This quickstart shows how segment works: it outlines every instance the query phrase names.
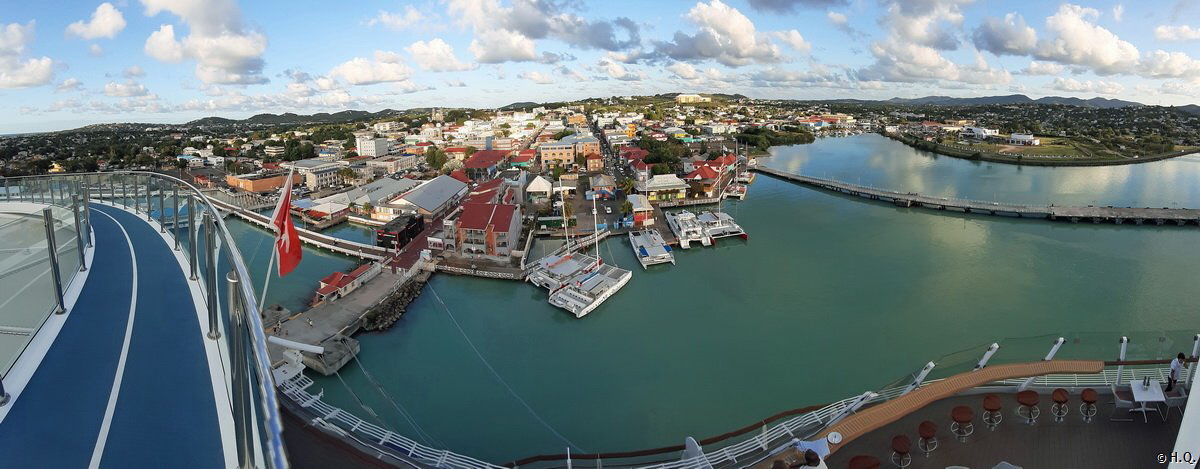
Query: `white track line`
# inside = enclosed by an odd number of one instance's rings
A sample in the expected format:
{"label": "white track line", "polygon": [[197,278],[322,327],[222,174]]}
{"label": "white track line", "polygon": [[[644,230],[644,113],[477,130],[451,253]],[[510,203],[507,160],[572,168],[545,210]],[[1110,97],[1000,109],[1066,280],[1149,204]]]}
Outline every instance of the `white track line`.
{"label": "white track line", "polygon": [[98,468],[104,451],[119,394],[128,355],[136,313],[138,273],[136,252],[127,231],[114,217],[98,210],[97,212],[112,220],[121,230],[127,242],[132,263],[132,290],[126,331],[113,383],[100,429],[88,469],[94,469]]}

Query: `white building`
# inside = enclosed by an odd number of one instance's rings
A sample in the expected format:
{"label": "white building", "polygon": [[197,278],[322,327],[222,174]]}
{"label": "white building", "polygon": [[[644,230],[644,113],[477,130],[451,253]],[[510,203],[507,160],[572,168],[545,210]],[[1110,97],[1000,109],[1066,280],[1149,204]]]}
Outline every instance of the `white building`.
{"label": "white building", "polygon": [[338,183],[342,182],[342,177],[337,172],[342,168],[349,165],[344,161],[338,161],[332,162],[319,160],[314,158],[282,163],[280,167],[289,168],[294,168],[296,172],[302,175],[306,186],[313,190],[334,185]]}
{"label": "white building", "polygon": [[390,122],[382,122],[374,124],[372,127],[375,132],[383,133],[392,132],[398,131],[403,129],[403,125],[399,122],[392,121]]}
{"label": "white building", "polygon": [[990,137],[997,136],[999,133],[997,129],[991,129],[969,126],[963,129],[959,134],[963,137],[981,139],[986,139]]}
{"label": "white building", "polygon": [[285,154],[285,146],[264,146],[264,154],[269,157],[279,157]]}
{"label": "white building", "polygon": [[1017,145],[1027,145],[1036,146],[1040,145],[1040,140],[1031,134],[1017,134],[1015,133],[1010,135],[1009,139],[1009,143]]}
{"label": "white building", "polygon": [[373,132],[355,132],[357,153],[361,156],[376,157],[388,154],[389,150],[389,143],[387,138],[375,138]]}
{"label": "white building", "polygon": [[680,94],[676,96],[675,101],[678,103],[704,103],[711,102],[711,98],[702,96],[697,94]]}

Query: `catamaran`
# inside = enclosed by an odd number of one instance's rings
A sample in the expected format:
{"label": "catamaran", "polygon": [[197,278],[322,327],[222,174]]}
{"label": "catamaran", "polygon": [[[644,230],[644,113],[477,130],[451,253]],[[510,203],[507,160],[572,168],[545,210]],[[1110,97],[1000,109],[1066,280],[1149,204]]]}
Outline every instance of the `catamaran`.
{"label": "catamaran", "polygon": [[628,233],[629,240],[634,252],[643,268],[647,269],[649,265],[668,263],[674,264],[675,262],[671,247],[667,244],[658,231],[647,229],[643,230],[632,231]]}

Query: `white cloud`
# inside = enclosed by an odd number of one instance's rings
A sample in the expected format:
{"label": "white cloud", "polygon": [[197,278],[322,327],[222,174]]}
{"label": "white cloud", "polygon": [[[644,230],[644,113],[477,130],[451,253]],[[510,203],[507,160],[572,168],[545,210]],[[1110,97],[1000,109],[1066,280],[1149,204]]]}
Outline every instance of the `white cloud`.
{"label": "white cloud", "polygon": [[1025,69],[1020,72],[1027,75],[1058,75],[1064,72],[1065,68],[1063,65],[1055,63],[1049,62],[1031,61],[1030,65]]}
{"label": "white cloud", "polygon": [[774,34],[776,38],[788,45],[794,50],[803,54],[808,54],[811,50],[812,46],[797,30],[793,29],[792,30],[776,32]]}
{"label": "white cloud", "polygon": [[1070,4],[1065,4],[1060,6],[1057,12],[1046,19],[1046,29],[1051,35],[1050,39],[1040,41],[1034,54],[1036,58],[1087,68],[1100,75],[1127,73],[1133,70],[1137,65],[1139,53],[1134,45],[1121,39],[1110,31],[1091,22],[1099,16],[1098,10]]}
{"label": "white cloud", "polygon": [[631,72],[619,63],[607,58],[599,60],[598,67],[611,78],[626,81],[639,81],[646,77],[644,73],[640,72]]}
{"label": "white cloud", "polygon": [[891,29],[893,36],[919,45],[941,50],[952,50],[957,48],[959,43],[954,30],[961,26],[964,16],[959,6],[969,3],[973,0],[892,0],[887,9],[888,11],[885,22]]}
{"label": "white cloud", "polygon": [[998,55],[1026,55],[1035,48],[1037,37],[1035,30],[1027,25],[1023,17],[1015,13],[1007,13],[1003,19],[989,17],[976,29],[973,35],[974,44],[978,49],[988,51]]}
{"label": "white cloud", "polygon": [[669,71],[673,73],[676,77],[687,80],[691,80],[699,78],[699,74],[693,66],[684,62],[677,62],[665,68]]}
{"label": "white cloud", "polygon": [[519,74],[517,78],[528,80],[537,84],[551,84],[555,82],[551,77],[541,73],[537,71],[527,71]]}
{"label": "white cloud", "polygon": [[100,45],[96,44],[91,44],[89,47],[89,54],[93,56],[99,56],[103,55],[103,49]]}
{"label": "white cloud", "polygon": [[531,61],[537,58],[534,41],[517,32],[505,29],[496,29],[477,32],[475,38],[471,41],[469,48],[478,62],[491,64],[512,61]]}
{"label": "white cloud", "polygon": [[452,47],[440,38],[436,38],[429,41],[416,41],[405,49],[413,56],[414,60],[421,69],[426,71],[441,72],[463,71],[475,69],[475,65],[462,62],[456,58]]}
{"label": "white cloud", "polygon": [[403,13],[394,13],[381,10],[378,15],[367,22],[367,26],[381,25],[389,29],[396,31],[401,31],[409,29],[426,19],[425,15],[410,5],[405,5]]}
{"label": "white cloud", "polygon": [[737,67],[756,63],[774,63],[783,60],[778,47],[771,43],[766,35],[758,32],[753,22],[738,10],[718,0],[711,0],[710,3],[697,3],[688,13],[686,17],[700,28],[693,36],[677,31],[670,42],[656,42],[656,53],[677,60],[695,61],[711,59],[731,67]]}
{"label": "white cloud", "polygon": [[382,51],[376,51],[374,55],[375,60],[357,57],[334,67],[329,73],[330,78],[340,78],[352,85],[368,85],[382,83],[401,83],[406,82],[411,78],[412,70],[404,64],[400,56],[394,52]]}
{"label": "white cloud", "polygon": [[1200,60],[1194,59],[1182,52],[1168,52],[1161,50],[1157,50],[1142,59],[1137,69],[1139,75],[1149,78],[1191,78],[1200,77]]}
{"label": "white cloud", "polygon": [[183,46],[175,38],[173,25],[165,24],[149,36],[144,45],[144,52],[149,56],[162,62],[175,63],[179,62],[183,60]]}
{"label": "white cloud", "polygon": [[147,88],[133,80],[129,80],[123,83],[114,82],[110,82],[106,84],[103,91],[104,95],[112,97],[140,97],[149,95]]}
{"label": "white cloud", "polygon": [[56,87],[56,92],[64,92],[79,91],[83,89],[83,85],[81,81],[77,79],[72,77],[65,80]]}
{"label": "white cloud", "polygon": [[69,25],[66,30],[66,34],[85,39],[108,38],[113,38],[126,27],[126,23],[121,12],[110,3],[105,2],[99,5],[96,10],[92,13],[90,21],[77,21]]}
{"label": "white cloud", "polygon": [[1160,25],[1154,29],[1155,36],[1158,40],[1167,41],[1189,41],[1200,40],[1200,28],[1194,28],[1188,25],[1171,26],[1165,25]]}
{"label": "white cloud", "polygon": [[11,23],[0,28],[0,88],[21,88],[41,85],[53,82],[54,62],[48,57],[23,59],[27,44],[33,41],[35,22],[31,21],[27,24]]}
{"label": "white cloud", "polygon": [[145,75],[145,71],[141,67],[137,65],[133,65],[123,71],[123,76],[127,78],[131,78],[140,77]]}
{"label": "white cloud", "polygon": [[1114,20],[1119,22],[1123,20],[1123,15],[1125,10],[1123,4],[1118,4],[1112,8],[1112,13]]}
{"label": "white cloud", "polygon": [[1049,86],[1053,90],[1078,93],[1118,94],[1124,91],[1124,86],[1116,82],[1098,81],[1094,82],[1090,80],[1081,82],[1071,78],[1060,78],[1055,79]]}
{"label": "white cloud", "polygon": [[174,28],[170,25],[164,25],[147,39],[145,49],[147,54],[162,61],[176,62],[186,58],[196,60],[196,75],[201,81],[211,84],[257,84],[269,81],[261,74],[264,63],[262,57],[266,50],[267,40],[265,35],[248,29],[243,23],[242,14],[235,0],[141,0],[145,6],[147,16],[153,16],[164,11],[172,13],[181,18],[189,28],[188,35],[179,40],[175,39]]}

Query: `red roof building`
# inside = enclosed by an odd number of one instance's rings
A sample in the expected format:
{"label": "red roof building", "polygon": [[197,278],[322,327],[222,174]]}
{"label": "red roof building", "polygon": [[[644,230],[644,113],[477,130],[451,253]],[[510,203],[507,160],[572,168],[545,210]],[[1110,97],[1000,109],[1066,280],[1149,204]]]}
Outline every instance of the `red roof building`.
{"label": "red roof building", "polygon": [[467,254],[506,257],[518,246],[521,232],[521,214],[517,205],[485,203],[465,203],[456,221],[456,231],[457,245],[461,253]]}
{"label": "red roof building", "polygon": [[375,276],[380,272],[380,266],[373,263],[360,265],[350,273],[334,272],[320,280],[319,287],[313,300],[313,304],[323,301],[333,301],[348,294]]}
{"label": "red roof building", "polygon": [[463,169],[456,169],[449,174],[449,178],[450,177],[464,183],[470,183],[470,180],[466,173]]}
{"label": "red roof building", "polygon": [[464,163],[463,169],[465,170],[468,177],[473,180],[479,180],[490,179],[495,176],[498,166],[503,162],[510,152],[502,150],[480,150],[471,155]]}

